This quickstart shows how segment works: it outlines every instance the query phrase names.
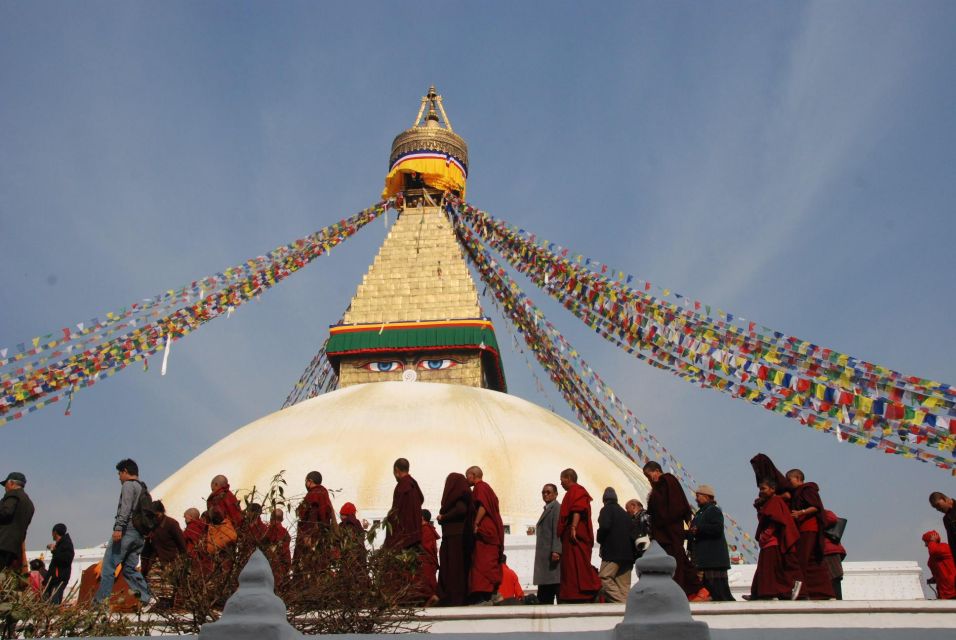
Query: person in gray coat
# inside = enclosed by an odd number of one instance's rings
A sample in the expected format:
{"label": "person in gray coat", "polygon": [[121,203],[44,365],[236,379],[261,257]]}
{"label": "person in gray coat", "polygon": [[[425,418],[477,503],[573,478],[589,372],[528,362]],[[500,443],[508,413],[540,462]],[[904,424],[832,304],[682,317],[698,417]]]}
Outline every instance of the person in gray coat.
{"label": "person in gray coat", "polygon": [[560,584],[560,556],[562,552],[562,542],[557,530],[560,512],[560,503],[557,499],[557,487],[553,484],[545,484],[542,490],[542,498],[545,504],[543,511],[535,527],[536,541],[533,582],[538,588],[537,597],[540,604],[555,604]]}
{"label": "person in gray coat", "polygon": [[145,485],[139,479],[138,465],[131,459],[123,459],[116,466],[121,488],[112,535],[105,552],[102,564],[101,581],[93,599],[98,604],[103,603],[112,595],[115,578],[115,569],[122,564],[122,573],[130,589],[140,600],[143,606],[148,605],[151,599],[151,594],[147,583],[141,572],[137,568],[145,542],[143,534],[134,526],[134,514],[138,509],[141,493],[147,490]]}

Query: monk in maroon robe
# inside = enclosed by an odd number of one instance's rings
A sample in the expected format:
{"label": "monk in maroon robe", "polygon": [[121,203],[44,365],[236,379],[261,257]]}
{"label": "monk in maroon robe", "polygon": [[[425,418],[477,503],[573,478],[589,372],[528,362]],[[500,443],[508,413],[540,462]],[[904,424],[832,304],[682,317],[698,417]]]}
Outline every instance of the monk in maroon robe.
{"label": "monk in maroon robe", "polygon": [[781,497],[776,495],[776,481],[770,478],[761,481],[758,487],[759,495],[754,504],[758,515],[758,526],[756,532],[756,538],[760,548],[757,566],[752,583],[750,599],[790,599],[793,594],[795,579],[799,570],[795,553],[800,535],[787,504]]}
{"label": "monk in maroon robe", "polygon": [[574,469],[568,468],[561,473],[560,482],[566,493],[561,503],[557,532],[562,541],[562,552],[560,558],[560,583],[558,596],[559,602],[571,603],[578,602],[593,602],[601,587],[601,582],[597,570],[591,563],[594,541],[594,537],[590,505],[592,499],[587,490],[577,483],[577,475]]}
{"label": "monk in maroon robe", "polygon": [[474,534],[475,540],[469,575],[469,598],[473,603],[488,601],[497,592],[502,580],[501,558],[504,552],[504,527],[500,514],[498,498],[489,484],[483,481],[483,472],[478,466],[471,466],[464,475],[472,489],[472,499],[475,511],[474,522]]}
{"label": "monk in maroon robe", "polygon": [[184,521],[187,525],[183,531],[183,536],[186,543],[186,547],[187,553],[192,554],[199,545],[200,541],[205,533],[208,525],[201,519],[198,509],[191,508],[184,511]]}
{"label": "monk in maroon robe", "polygon": [[825,509],[819,494],[818,484],[811,482],[805,482],[805,477],[801,469],[793,469],[787,472],[787,477],[792,487],[790,505],[791,514],[797,524],[800,534],[796,556],[799,563],[802,584],[798,597],[802,599],[832,599],[836,597],[828,571],[823,561],[825,519]]}
{"label": "monk in maroon robe", "polygon": [[438,584],[437,573],[439,568],[438,547],[440,536],[431,521],[431,513],[427,510],[422,510],[422,544],[423,552],[419,569],[419,581],[422,586],[422,590],[426,606],[433,606],[439,601],[438,594]]}
{"label": "monk in maroon robe", "polygon": [[357,508],[352,502],[345,502],[342,506],[339,512],[340,518],[340,527],[352,536],[356,540],[364,540],[366,531],[357,517]]}
{"label": "monk in maroon robe", "polygon": [[367,567],[368,551],[365,545],[367,532],[357,517],[357,508],[352,502],[345,502],[339,512],[340,517],[339,530],[343,535],[341,541],[333,551],[333,554],[340,554],[342,566],[358,584],[368,585],[368,571]]}
{"label": "monk in maroon robe", "polygon": [[784,474],[779,470],[768,456],[762,453],[759,453],[752,458],[750,462],[755,474],[755,480],[758,486],[764,480],[769,479],[774,481],[776,488],[776,496],[783,498],[789,505],[791,486],[790,482]]}
{"label": "monk in maroon robe", "polygon": [[474,510],[471,491],[466,477],[460,473],[452,473],[447,476],[437,520],[442,528],[442,538],[439,560],[439,593],[440,603],[444,606],[464,606],[467,601],[471,555],[474,544]]}
{"label": "monk in maroon robe", "polygon": [[244,522],[245,544],[251,551],[260,546],[264,541],[267,528],[268,525],[261,520],[262,509],[262,505],[257,503],[250,503],[245,512]]}
{"label": "monk in maroon robe", "polygon": [[[323,559],[322,548],[327,539],[326,533],[335,526],[335,513],[327,490],[322,484],[322,475],[317,471],[311,471],[306,476],[305,483],[307,494],[297,507],[296,513],[298,521],[297,530],[297,536],[293,560],[296,565],[305,559],[305,553],[319,553],[315,557],[319,560]],[[315,568],[321,571],[321,566]]]}
{"label": "monk in maroon robe", "polygon": [[208,529],[208,525],[201,517],[197,508],[189,508],[184,513],[184,521],[187,525],[183,531],[183,536],[186,546],[187,555],[192,559],[197,562],[204,572],[212,569],[211,559],[205,551],[205,537]]}
{"label": "monk in maroon robe", "polygon": [[693,515],[691,508],[684,492],[677,478],[669,473],[665,473],[657,462],[650,461],[643,468],[644,474],[653,486],[648,499],[647,511],[650,517],[650,537],[659,543],[666,553],[676,560],[676,568],[673,578],[690,598],[706,600],[710,594],[703,587],[696,570],[688,559],[684,545],[686,537],[685,523],[689,523]]}
{"label": "monk in maroon robe", "polygon": [[393,464],[393,474],[396,480],[392,505],[386,516],[386,536],[383,547],[399,551],[415,547],[420,547],[422,537],[421,516],[421,511],[424,499],[418,484],[410,474],[410,466],[407,459],[400,458]]}
{"label": "monk in maroon robe", "polygon": [[292,564],[291,549],[291,536],[283,524],[284,512],[280,509],[275,509],[270,516],[270,521],[266,529],[263,544],[265,553],[272,567],[276,587],[282,585],[285,581]]}
{"label": "monk in maroon robe", "polygon": [[233,527],[238,531],[242,526],[244,518],[238,500],[230,488],[227,478],[222,475],[216,475],[211,482],[211,492],[207,499],[207,511],[211,513],[216,510],[232,522]]}

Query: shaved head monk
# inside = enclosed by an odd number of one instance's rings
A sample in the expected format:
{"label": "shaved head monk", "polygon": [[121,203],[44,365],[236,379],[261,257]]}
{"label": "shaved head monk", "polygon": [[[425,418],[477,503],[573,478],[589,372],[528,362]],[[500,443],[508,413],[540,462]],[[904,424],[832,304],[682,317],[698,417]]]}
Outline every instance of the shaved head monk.
{"label": "shaved head monk", "polygon": [[386,516],[386,536],[383,547],[394,549],[399,551],[420,545],[422,536],[421,511],[424,500],[423,495],[417,482],[410,474],[410,462],[404,458],[398,458],[393,465],[393,475],[396,481],[391,507]]}
{"label": "shaved head monk", "polygon": [[676,560],[677,564],[673,578],[682,588],[687,596],[705,599],[709,596],[698,578],[696,570],[691,564],[684,549],[685,533],[685,523],[691,522],[692,510],[681,485],[675,476],[669,473],[665,473],[659,463],[651,461],[644,465],[643,472],[646,478],[650,481],[652,489],[649,495],[647,509],[650,519],[650,537],[659,543],[666,553]]}
{"label": "shaved head monk", "polygon": [[244,518],[238,501],[234,494],[231,490],[227,478],[223,475],[217,475],[210,481],[211,492],[207,500],[207,512],[217,511],[230,520],[236,530],[239,531],[243,524]]}
{"label": "shaved head monk", "polygon": [[200,541],[205,534],[207,527],[206,523],[202,520],[199,510],[195,508],[189,508],[184,513],[184,521],[186,525],[183,535],[186,542],[187,552],[192,556],[200,547]]}
{"label": "shaved head monk", "polygon": [[307,493],[296,509],[296,515],[298,519],[297,534],[293,562],[300,571],[307,564],[315,564],[306,562],[307,558],[312,557],[320,563],[311,569],[322,570],[321,564],[325,551],[324,547],[327,540],[327,533],[336,526],[335,512],[327,490],[322,484],[323,478],[319,471],[311,471],[306,475],[305,482]]}
{"label": "shaved head monk", "polygon": [[492,488],[483,479],[483,473],[480,467],[472,466],[466,470],[465,476],[472,489],[472,499],[475,511],[474,522],[474,532],[475,542],[469,575],[469,600],[473,603],[485,602],[492,599],[497,592],[502,580],[501,560],[504,550],[504,528],[500,514],[498,498]]}
{"label": "shaved head monk", "polygon": [[562,552],[560,558],[560,582],[558,598],[559,602],[572,603],[592,602],[602,586],[597,570],[591,565],[594,537],[590,505],[593,500],[586,489],[577,483],[578,477],[574,469],[568,468],[561,472],[560,483],[566,493],[560,507],[558,531],[562,544]]}
{"label": "shaved head monk", "polygon": [[826,526],[824,522],[825,509],[819,494],[819,489],[816,483],[805,481],[804,473],[799,469],[792,469],[786,473],[786,477],[792,487],[790,503],[791,514],[800,532],[800,537],[797,547],[797,559],[799,563],[801,587],[798,593],[798,598],[807,599],[835,599],[835,594],[828,570],[823,563],[824,533]]}
{"label": "shaved head monk", "polygon": [[283,524],[284,514],[283,510],[276,508],[271,514],[269,523],[265,533],[264,551],[271,564],[276,588],[284,584],[292,565],[291,550],[291,536]]}
{"label": "shaved head monk", "polygon": [[944,528],[947,533],[948,543],[952,553],[956,558],[956,500],[939,491],[935,491],[930,494],[929,499],[930,505],[939,512],[943,514],[943,522]]}

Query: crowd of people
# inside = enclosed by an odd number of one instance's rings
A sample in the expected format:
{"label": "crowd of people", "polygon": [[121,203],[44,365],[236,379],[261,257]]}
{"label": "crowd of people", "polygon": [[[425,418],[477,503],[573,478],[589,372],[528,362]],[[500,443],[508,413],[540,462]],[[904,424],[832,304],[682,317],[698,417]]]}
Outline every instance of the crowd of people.
{"label": "crowd of people", "polygon": [[[636,563],[653,540],[677,562],[674,577],[690,601],[734,601],[728,581],[730,562],[723,514],[710,484],[694,488],[695,510],[677,479],[652,460],[642,468],[651,486],[646,507],[634,497],[621,506],[614,487],[604,489],[595,532],[592,523],[592,497],[571,467],[559,473],[559,483],[542,486],[543,510],[533,530],[536,539],[533,578],[538,593],[526,597],[504,553],[505,530],[496,493],[477,466],[448,474],[434,522],[407,459],[398,458],[391,469],[396,482],[391,506],[384,519],[384,547],[414,559],[410,592],[415,604],[449,606],[513,603],[625,602]],[[357,572],[364,572],[368,523],[358,519],[356,505],[346,502],[337,514],[319,471],[305,475],[306,494],[296,508],[296,542],[284,524],[284,512],[276,507],[263,522],[263,505],[250,501],[243,508],[224,475],[213,477],[204,509],[190,508],[183,513],[184,529],[148,492],[135,461],[126,458],[115,465],[121,487],[110,540],[105,550],[95,602],[103,602],[112,595],[116,577],[121,574],[133,595],[144,605],[154,599],[168,604],[171,596],[163,591],[163,569],[188,556],[203,571],[227,571],[236,554],[228,552],[239,544],[261,549],[270,561],[276,583],[309,579],[303,567],[320,567],[332,530],[355,539],[353,556],[339,558]],[[781,473],[768,457],[760,453],[751,460],[759,492],[756,499],[758,560],[750,592],[743,599],[841,599],[842,561],[846,553],[840,542],[845,521],[824,507],[817,483],[807,481],[800,468]],[[23,572],[29,588],[54,603],[61,603],[75,554],[65,524],[53,526],[49,567],[39,560],[25,563],[25,537],[35,509],[25,490],[26,476],[16,471],[6,476],[0,510],[0,568]],[[953,564],[953,546],[956,542],[956,504],[947,495],[934,491],[929,503],[942,514],[949,545],[943,544],[936,530],[924,533],[934,585],[940,599],[956,598],[956,569]],[[600,568],[592,566],[593,545],[599,545]]]}

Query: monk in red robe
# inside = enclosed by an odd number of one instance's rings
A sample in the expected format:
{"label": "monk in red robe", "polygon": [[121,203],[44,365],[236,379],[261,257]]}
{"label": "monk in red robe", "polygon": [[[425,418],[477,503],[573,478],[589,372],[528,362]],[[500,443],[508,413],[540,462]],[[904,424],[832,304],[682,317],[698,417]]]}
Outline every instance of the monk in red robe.
{"label": "monk in red robe", "polygon": [[[306,553],[320,553],[315,558],[322,560],[321,552],[319,548],[324,546],[327,532],[335,526],[335,511],[333,507],[327,490],[322,484],[322,474],[317,471],[311,471],[306,475],[305,483],[307,494],[297,507],[296,513],[298,521],[297,528],[297,537],[293,561],[297,565],[306,558]],[[315,568],[321,571],[321,566]]]}
{"label": "monk in red robe", "polygon": [[440,536],[431,521],[431,515],[430,511],[422,509],[422,543],[423,553],[421,557],[421,564],[419,570],[419,580],[421,584],[426,606],[433,606],[439,602],[437,573],[439,568],[438,547]]}
{"label": "monk in red robe", "polygon": [[398,458],[393,465],[393,474],[396,480],[392,505],[386,516],[386,536],[383,547],[399,551],[415,547],[420,547],[422,538],[421,511],[424,500],[423,495],[416,480],[410,474],[410,464],[406,458]]}
{"label": "monk in red robe", "polygon": [[472,499],[475,511],[474,524],[474,532],[475,542],[469,574],[469,598],[473,604],[490,600],[497,592],[502,579],[501,560],[504,550],[504,527],[500,514],[498,498],[489,484],[483,481],[483,472],[478,466],[471,466],[464,475],[472,489]]}
{"label": "monk in red robe", "polygon": [[676,477],[663,471],[659,463],[651,461],[643,466],[644,475],[650,481],[652,489],[648,499],[647,511],[650,517],[650,537],[659,543],[666,553],[676,559],[676,568],[673,578],[682,588],[691,600],[709,600],[710,593],[703,587],[696,570],[688,559],[684,545],[686,537],[685,523],[689,523],[693,515],[690,505],[682,488]]}
{"label": "monk in red robe", "polygon": [[752,584],[750,597],[744,599],[790,599],[794,596],[795,578],[799,569],[795,555],[796,549],[800,535],[787,504],[781,497],[776,495],[776,481],[771,478],[765,478],[758,485],[759,494],[754,504],[758,515],[758,526],[756,532],[756,538],[760,548],[757,565]]}
{"label": "monk in red robe", "polygon": [[352,502],[345,502],[339,510],[340,522],[339,526],[348,533],[356,540],[361,540],[364,542],[366,531],[357,517],[357,508]]}
{"label": "monk in red robe", "polygon": [[280,586],[286,580],[292,564],[291,549],[291,536],[283,524],[284,512],[280,509],[275,509],[272,513],[264,537],[264,548],[273,570],[274,579],[276,587]]}
{"label": "monk in red robe", "polygon": [[824,541],[823,537],[826,527],[824,522],[825,512],[817,483],[805,482],[804,473],[799,469],[792,469],[785,474],[792,488],[790,504],[791,514],[797,524],[800,534],[797,550],[797,559],[799,563],[802,586],[797,598],[806,599],[832,599],[836,597],[828,571],[823,561]]}
{"label": "monk in red robe", "polygon": [[258,503],[250,503],[247,508],[244,515],[244,526],[246,535],[245,540],[246,545],[253,547],[259,547],[264,541],[267,528],[268,525],[261,520],[262,509],[262,505]]}
{"label": "monk in red robe", "polygon": [[586,489],[577,483],[577,475],[574,469],[569,468],[561,472],[560,482],[566,493],[561,505],[558,524],[558,534],[562,541],[562,553],[560,557],[560,583],[558,596],[559,602],[569,603],[580,602],[593,602],[601,587],[601,582],[597,570],[591,563],[594,541],[591,508],[592,499]]}
{"label": "monk in red robe", "polygon": [[199,516],[199,509],[186,509],[182,521],[186,523],[186,527],[183,531],[183,538],[186,542],[186,553],[192,557],[196,557],[201,549],[205,546],[203,539],[206,534],[206,530],[209,525]]}
{"label": "monk in red robe", "polygon": [[474,511],[470,487],[464,474],[452,472],[447,476],[437,520],[442,528],[442,540],[440,549],[439,580],[439,593],[440,603],[444,606],[464,606],[467,601],[471,555],[474,544]]}
{"label": "monk in red robe", "polygon": [[230,488],[227,478],[222,475],[217,475],[212,480],[210,484],[211,488],[211,492],[207,499],[207,511],[211,513],[217,511],[230,521],[237,532],[241,528],[244,518],[238,500]]}
{"label": "monk in red robe", "polygon": [[789,504],[791,488],[790,482],[784,474],[779,470],[768,456],[762,453],[758,453],[749,461],[755,473],[755,480],[758,486],[765,479],[773,480],[776,486],[776,495]]}

